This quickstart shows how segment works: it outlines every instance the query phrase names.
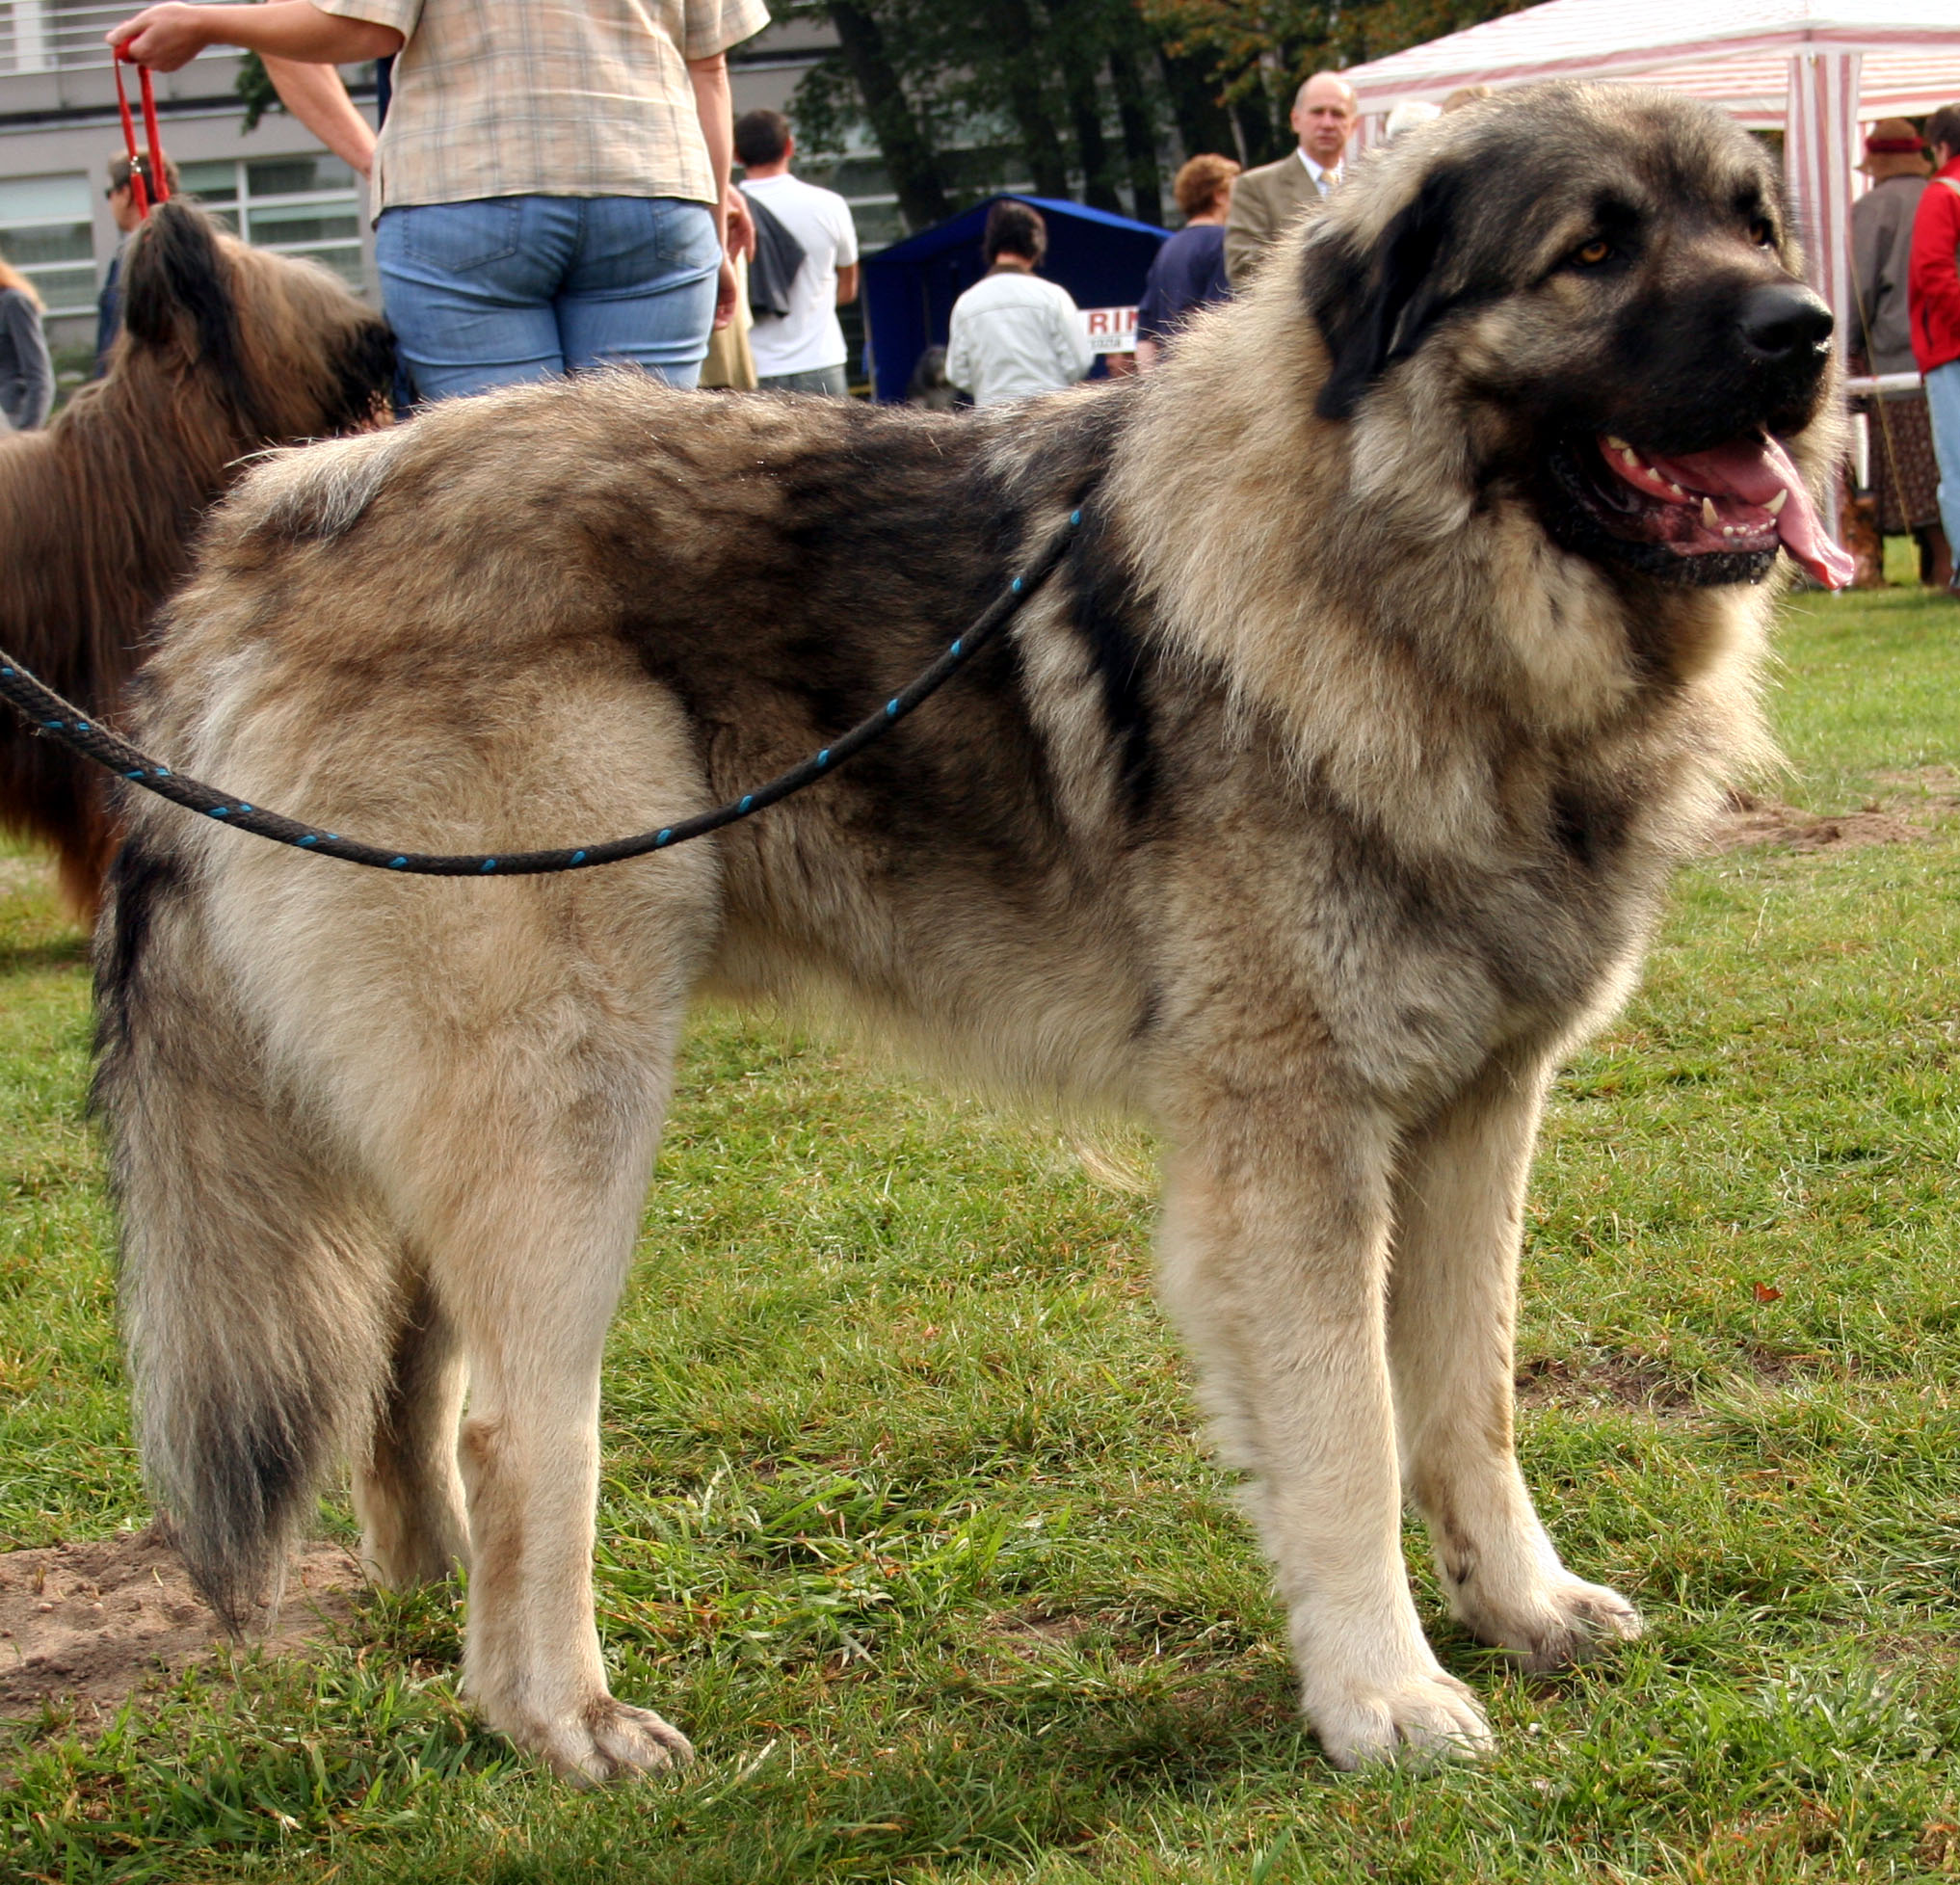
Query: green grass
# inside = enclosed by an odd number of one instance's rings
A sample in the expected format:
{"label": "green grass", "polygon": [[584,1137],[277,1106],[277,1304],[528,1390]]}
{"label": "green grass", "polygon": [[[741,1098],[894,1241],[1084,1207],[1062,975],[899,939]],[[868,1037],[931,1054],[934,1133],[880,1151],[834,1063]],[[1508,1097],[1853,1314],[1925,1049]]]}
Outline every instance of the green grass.
{"label": "green grass", "polygon": [[[473,1728],[453,1691],[458,1622],[447,1594],[371,1600],[346,1643],[311,1662],[239,1661],[144,1698],[93,1746],[48,1723],[0,1742],[0,1878],[346,1881],[1063,1881],[1864,1880],[1960,1875],[1960,1294],[1953,1255],[1960,1219],[1960,822],[1918,842],[1851,852],[1735,854],[1686,871],[1640,996],[1559,1083],[1533,1185],[1521,1348],[1525,1469],[1570,1561],[1637,1597],[1651,1635],[1597,1668],[1549,1682],[1515,1675],[1443,1620],[1416,1532],[1410,1561],[1440,1652],[1489,1702],[1502,1749],[1479,1768],[1336,1775],[1295,1725],[1280,1620],[1229,1485],[1201,1449],[1185,1369],[1150,1297],[1150,1202],[1091,1175],[1065,1135],[927,1088],[765,1022],[707,1016],[697,1025],[608,1373],[598,1603],[620,1689],[682,1722],[702,1752],[688,1777],[595,1796],[566,1790]],[[31,887],[0,897],[0,1544],[98,1535],[146,1516],[127,1439],[96,1151],[81,1114],[89,1015],[79,942]],[[1792,764],[1775,790],[1816,810],[1857,807],[1894,771],[1960,763],[1960,608],[1898,593],[1791,603],[1774,708]]]}

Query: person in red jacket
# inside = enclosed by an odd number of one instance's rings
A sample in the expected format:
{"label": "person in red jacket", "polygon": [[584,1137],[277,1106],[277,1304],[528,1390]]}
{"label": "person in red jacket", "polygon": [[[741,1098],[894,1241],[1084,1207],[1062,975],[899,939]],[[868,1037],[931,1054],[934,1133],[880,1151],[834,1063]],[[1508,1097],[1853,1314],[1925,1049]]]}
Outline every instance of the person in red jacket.
{"label": "person in red jacket", "polygon": [[[1940,476],[1938,500],[1948,542],[1960,547],[1960,103],[1935,112],[1926,128],[1937,173],[1920,201],[1915,217],[1908,279],[1909,322],[1915,356],[1925,385]],[[1950,588],[1960,596],[1960,570]]]}

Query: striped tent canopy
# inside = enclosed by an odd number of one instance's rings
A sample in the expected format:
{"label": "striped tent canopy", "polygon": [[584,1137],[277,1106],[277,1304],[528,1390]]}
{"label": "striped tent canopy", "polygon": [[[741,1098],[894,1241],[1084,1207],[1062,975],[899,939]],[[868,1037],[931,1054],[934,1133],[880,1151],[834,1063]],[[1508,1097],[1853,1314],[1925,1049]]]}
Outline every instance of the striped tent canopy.
{"label": "striped tent canopy", "polygon": [[1849,207],[1859,183],[1860,124],[1887,116],[1918,116],[1960,99],[1960,0],[1552,0],[1345,71],[1360,98],[1363,145],[1376,142],[1386,114],[1403,98],[1440,102],[1460,86],[1501,88],[1548,78],[1587,78],[1660,85],[1722,104],[1749,127],[1784,131],[1787,176],[1806,245],[1811,279],[1840,315],[1839,335],[1847,332]]}

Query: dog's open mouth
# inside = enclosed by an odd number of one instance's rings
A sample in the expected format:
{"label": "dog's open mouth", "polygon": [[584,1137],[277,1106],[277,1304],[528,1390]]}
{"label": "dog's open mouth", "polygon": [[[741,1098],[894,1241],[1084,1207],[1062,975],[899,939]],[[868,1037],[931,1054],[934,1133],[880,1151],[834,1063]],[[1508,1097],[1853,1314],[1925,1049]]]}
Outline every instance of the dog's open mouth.
{"label": "dog's open mouth", "polygon": [[1797,469],[1779,441],[1767,436],[1675,457],[1648,452],[1621,438],[1603,435],[1569,446],[1554,465],[1561,485],[1591,524],[1621,551],[1621,559],[1662,578],[1695,585],[1760,579],[1768,570],[1779,546],[1827,588],[1843,588],[1854,573],[1853,560],[1830,539]]}

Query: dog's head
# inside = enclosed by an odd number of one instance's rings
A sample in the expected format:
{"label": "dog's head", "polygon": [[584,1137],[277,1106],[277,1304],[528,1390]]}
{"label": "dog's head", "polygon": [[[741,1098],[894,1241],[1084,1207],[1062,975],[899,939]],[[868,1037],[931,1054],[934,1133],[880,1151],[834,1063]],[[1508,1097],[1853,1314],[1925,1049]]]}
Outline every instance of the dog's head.
{"label": "dog's head", "polygon": [[1360,455],[1376,407],[1433,489],[1441,454],[1474,502],[1507,491],[1532,505],[1554,541],[1615,573],[1693,586],[1761,579],[1782,547],[1825,581],[1843,571],[1805,486],[1803,470],[1819,447],[1804,443],[1831,394],[1831,310],[1805,285],[1776,170],[1761,146],[1716,109],[1649,89],[1548,84],[1500,94],[1415,131],[1358,173],[1312,226],[1305,246],[1305,295],[1329,357],[1316,412],[1356,428]]}
{"label": "dog's head", "polygon": [[187,392],[200,386],[229,412],[241,442],[291,441],[356,428],[384,415],[393,371],[393,347],[386,325],[333,275],[313,263],[252,249],[219,230],[194,203],[176,199],[155,209],[131,241],[123,278],[123,336],[111,369],[119,377],[162,377]]}

